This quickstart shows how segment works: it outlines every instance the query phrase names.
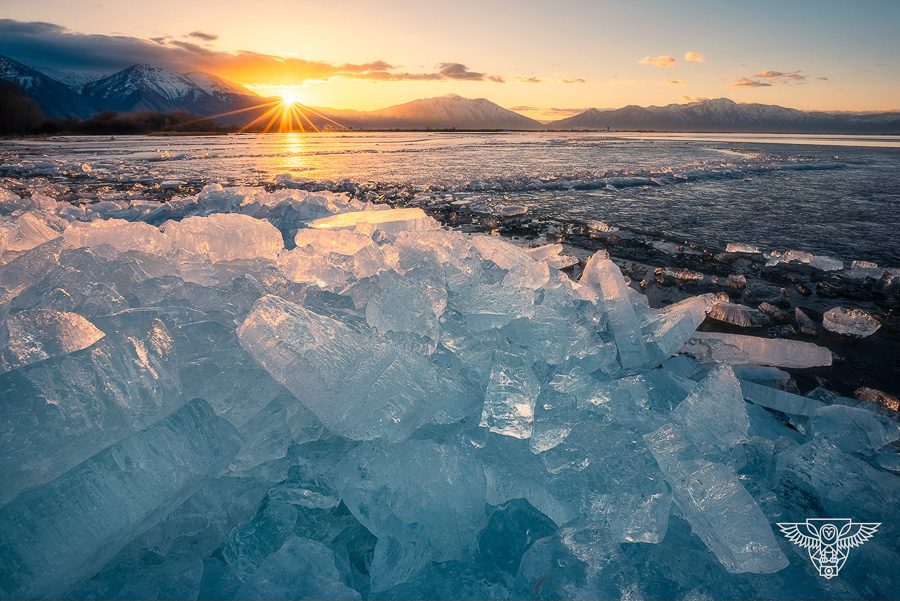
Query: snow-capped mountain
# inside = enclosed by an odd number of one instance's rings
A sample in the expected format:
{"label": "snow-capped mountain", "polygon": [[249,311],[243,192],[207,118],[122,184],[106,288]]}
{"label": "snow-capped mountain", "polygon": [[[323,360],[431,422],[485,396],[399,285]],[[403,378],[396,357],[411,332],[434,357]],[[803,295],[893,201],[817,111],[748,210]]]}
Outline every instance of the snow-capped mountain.
{"label": "snow-capped mountain", "polygon": [[72,115],[83,117],[93,112],[90,103],[65,84],[43,73],[7,57],[0,56],[0,79],[14,84],[36,103],[45,115],[62,117]]}
{"label": "snow-capped mountain", "polygon": [[533,130],[542,128],[539,122],[502,107],[486,99],[468,99],[455,94],[418,100],[373,111],[354,111],[320,108],[314,109],[344,126],[354,129],[500,129]]}
{"label": "snow-capped mountain", "polygon": [[605,110],[589,109],[577,115],[549,123],[546,127],[550,129],[599,130],[611,129],[615,130],[700,131],[821,133],[900,133],[900,113],[844,113],[810,112],[778,106],[753,103],[739,104],[729,99],[719,98],[684,104],[643,107],[631,105],[618,109]]}
{"label": "snow-capped mountain", "polygon": [[79,71],[71,71],[40,67],[39,71],[64,84],[76,92],[80,93],[83,86],[88,83],[95,81],[103,76],[94,73]]}
{"label": "snow-capped mountain", "polygon": [[83,86],[82,94],[99,109],[119,111],[146,110],[168,112],[180,110],[200,115],[215,115],[259,104],[260,98],[248,90],[224,79],[205,73],[182,74],[163,68],[150,65],[140,64],[128,68]]}

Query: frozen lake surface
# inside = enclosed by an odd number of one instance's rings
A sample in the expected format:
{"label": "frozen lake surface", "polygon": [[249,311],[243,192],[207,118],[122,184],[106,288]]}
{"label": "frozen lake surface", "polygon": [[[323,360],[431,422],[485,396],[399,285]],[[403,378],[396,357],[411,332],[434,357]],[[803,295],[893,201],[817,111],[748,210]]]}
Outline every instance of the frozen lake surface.
{"label": "frozen lake surface", "polygon": [[862,259],[893,266],[900,266],[900,246],[895,243],[895,224],[900,223],[900,138],[889,136],[843,136],[719,134],[479,133],[356,133],[352,134],[285,134],[169,137],[75,137],[0,142],[0,177],[29,180],[22,185],[57,184],[69,187],[69,198],[113,198],[123,192],[130,197],[159,198],[195,190],[210,182],[252,185],[272,184],[280,174],[282,184],[389,198],[425,198],[476,202],[494,209],[505,204],[528,206],[534,218],[568,223],[598,219],[624,228],[675,241],[691,241],[719,251],[729,242],[751,243],[763,249],[798,249],[849,260]]}

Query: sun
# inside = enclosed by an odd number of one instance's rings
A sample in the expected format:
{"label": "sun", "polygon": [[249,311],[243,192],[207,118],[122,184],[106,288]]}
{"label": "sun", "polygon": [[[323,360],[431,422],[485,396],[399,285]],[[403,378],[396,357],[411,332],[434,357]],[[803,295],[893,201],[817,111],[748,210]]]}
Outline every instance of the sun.
{"label": "sun", "polygon": [[303,132],[321,132],[323,127],[329,130],[346,130],[346,127],[303,103],[301,85],[279,85],[243,84],[248,88],[261,96],[259,104],[214,116],[219,117],[241,113],[255,112],[257,115],[244,124],[239,131],[252,131],[288,133]]}
{"label": "sun", "polygon": [[280,98],[283,105],[290,106],[295,104],[299,104],[301,100],[298,90],[290,88],[283,88],[276,93]]}

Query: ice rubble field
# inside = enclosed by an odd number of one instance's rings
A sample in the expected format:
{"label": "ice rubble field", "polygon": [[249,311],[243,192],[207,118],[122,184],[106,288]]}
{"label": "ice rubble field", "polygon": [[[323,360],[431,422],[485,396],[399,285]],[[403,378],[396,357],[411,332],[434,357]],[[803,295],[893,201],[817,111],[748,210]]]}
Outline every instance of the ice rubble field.
{"label": "ice rubble field", "polygon": [[[246,599],[465,598],[888,598],[900,591],[898,423],[881,410],[818,388],[806,397],[786,391],[791,377],[778,367],[804,368],[831,363],[830,351],[808,343],[696,332],[713,299],[705,295],[653,310],[602,251],[590,258],[577,282],[559,269],[574,264],[558,244],[526,249],[495,237],[448,231],[418,209],[383,210],[336,194],[214,186],[171,202],[65,204],[39,193],[24,199],[0,190],[0,594],[4,598]],[[806,555],[773,531],[775,521],[801,521],[809,517],[844,517],[884,523],[876,537],[852,553],[839,579],[821,580]]]}

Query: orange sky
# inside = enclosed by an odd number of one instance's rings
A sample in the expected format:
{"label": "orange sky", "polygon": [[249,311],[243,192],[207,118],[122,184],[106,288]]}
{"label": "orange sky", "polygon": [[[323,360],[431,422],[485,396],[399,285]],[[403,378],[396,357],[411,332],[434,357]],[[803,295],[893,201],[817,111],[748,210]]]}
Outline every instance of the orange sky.
{"label": "orange sky", "polygon": [[[447,2],[336,0],[329,2],[274,0],[253,5],[235,0],[185,2],[170,0],[102,4],[74,0],[6,1],[0,6],[0,16],[20,22],[41,21],[58,25],[58,31],[28,31],[24,43],[56,43],[59,56],[73,56],[80,47],[108,49],[94,51],[93,61],[99,71],[105,58],[137,59],[147,53],[147,62],[165,61],[179,70],[206,69],[267,94],[289,86],[305,104],[340,108],[375,109],[417,98],[455,93],[468,97],[484,97],[539,119],[557,118],[588,107],[661,104],[724,96],[740,102],[763,102],[805,109],[846,110],[884,110],[900,106],[899,36],[900,2],[871,1],[863,5],[840,2],[796,0],[789,3],[653,2],[606,3],[586,0],[499,2],[491,0]],[[2,38],[0,53],[10,53]]]}

